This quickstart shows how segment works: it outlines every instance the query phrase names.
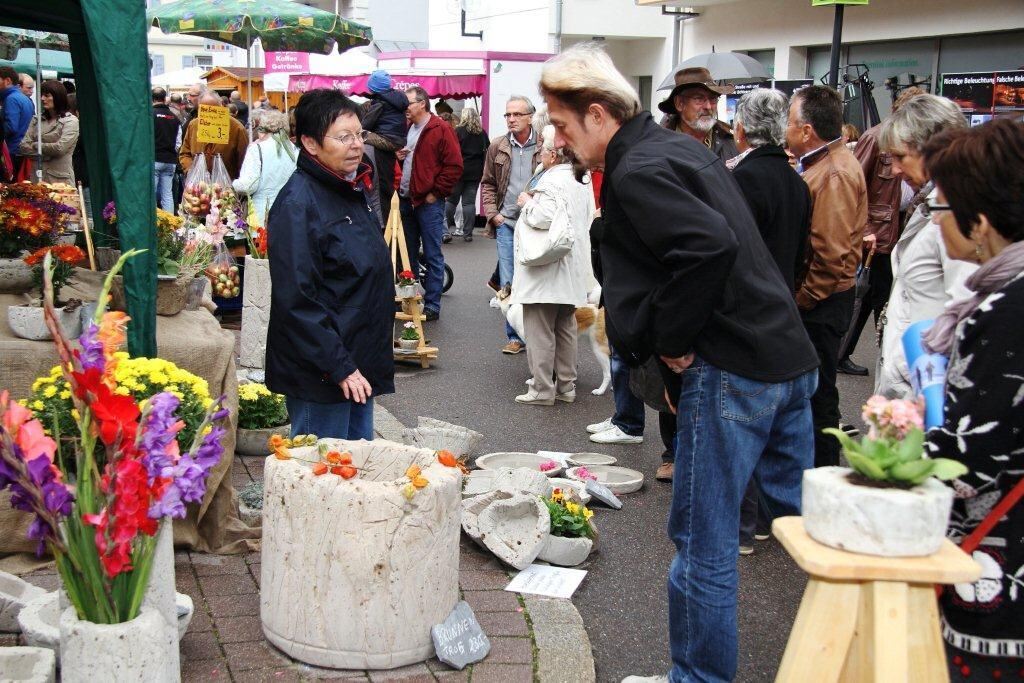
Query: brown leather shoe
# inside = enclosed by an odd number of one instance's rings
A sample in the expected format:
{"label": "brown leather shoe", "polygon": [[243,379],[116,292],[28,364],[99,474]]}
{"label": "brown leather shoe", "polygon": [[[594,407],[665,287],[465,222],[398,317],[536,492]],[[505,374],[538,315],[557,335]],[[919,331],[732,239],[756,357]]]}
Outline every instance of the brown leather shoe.
{"label": "brown leather shoe", "polygon": [[656,480],[661,481],[671,482],[673,478],[674,466],[674,462],[663,462],[658,468],[655,476]]}
{"label": "brown leather shoe", "polygon": [[509,341],[502,349],[502,353],[512,355],[518,354],[525,349],[525,345],[520,342],[516,341]]}

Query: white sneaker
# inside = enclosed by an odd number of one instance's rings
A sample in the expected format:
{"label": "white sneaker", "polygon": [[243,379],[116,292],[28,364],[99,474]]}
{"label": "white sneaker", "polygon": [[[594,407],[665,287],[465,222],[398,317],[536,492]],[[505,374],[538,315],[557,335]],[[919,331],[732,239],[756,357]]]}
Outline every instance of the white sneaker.
{"label": "white sneaker", "polygon": [[610,417],[601,422],[588,425],[586,428],[587,432],[594,434],[609,430],[614,426],[612,423],[612,418]]}
{"label": "white sneaker", "polygon": [[556,394],[555,399],[557,401],[568,403],[573,403],[576,398],[576,390],[571,390],[566,392]]}
{"label": "white sneaker", "polygon": [[515,401],[524,404],[548,406],[554,405],[555,398],[543,398],[531,388],[527,393],[515,396]]}
{"label": "white sneaker", "polygon": [[610,429],[600,432],[591,434],[589,440],[596,443],[605,444],[639,444],[643,442],[643,436],[632,436],[627,434],[615,425]]}
{"label": "white sneaker", "polygon": [[623,679],[621,683],[668,683],[668,675],[648,676],[640,676],[632,675]]}

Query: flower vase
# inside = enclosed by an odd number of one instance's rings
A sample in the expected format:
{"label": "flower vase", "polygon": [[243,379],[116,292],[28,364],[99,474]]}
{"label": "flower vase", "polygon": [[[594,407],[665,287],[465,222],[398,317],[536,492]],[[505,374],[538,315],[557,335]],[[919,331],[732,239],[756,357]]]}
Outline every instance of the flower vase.
{"label": "flower vase", "polygon": [[[157,534],[149,580],[143,599],[143,605],[153,608],[161,615],[169,632],[173,634],[177,643],[178,622],[176,599],[175,573],[173,543],[173,521],[165,516],[160,522],[160,527]],[[177,648],[174,653],[175,664],[178,660]]]}
{"label": "flower vase", "polygon": [[289,437],[291,428],[289,423],[282,426],[258,429],[244,429],[239,426],[236,430],[236,441],[235,450],[236,454],[250,456],[267,456],[272,451],[267,442],[275,434],[284,437]]}
{"label": "flower vase", "polygon": [[[260,600],[262,628],[268,640],[291,657],[316,666],[346,669],[390,669],[427,660],[435,655],[430,628],[445,621],[459,600],[458,578],[461,493],[461,471],[440,464],[434,452],[385,441],[347,441],[323,439],[330,450],[348,451],[359,474],[348,481],[331,473],[315,476],[310,465],[297,459],[315,459],[317,447],[292,448],[293,459],[266,458]],[[405,474],[410,464],[416,464],[429,484],[409,495],[402,491],[411,484]]]}
{"label": "flower vase", "polygon": [[61,614],[60,625],[61,679],[63,683],[94,683],[98,681],[116,681],[120,683],[178,683],[180,676],[177,638],[167,627],[163,616],[153,607],[144,605],[135,619],[120,624],[97,624],[79,619],[74,607],[69,607]]}
{"label": "flower vase", "polygon": [[33,288],[32,273],[32,268],[25,263],[21,258],[0,258],[0,293],[7,294],[23,294],[28,292]]}
{"label": "flower vase", "polygon": [[265,365],[265,352],[271,300],[271,282],[269,266],[269,259],[257,259],[246,255],[244,265],[244,279],[242,291],[242,311],[240,365],[247,368],[263,369]]}
{"label": "flower vase", "polygon": [[416,288],[415,283],[411,285],[396,285],[396,296],[401,299],[405,299],[414,298],[416,295]]}
{"label": "flower vase", "polygon": [[419,343],[419,339],[409,339],[400,338],[398,341],[399,346],[403,351],[410,352],[417,350]]}

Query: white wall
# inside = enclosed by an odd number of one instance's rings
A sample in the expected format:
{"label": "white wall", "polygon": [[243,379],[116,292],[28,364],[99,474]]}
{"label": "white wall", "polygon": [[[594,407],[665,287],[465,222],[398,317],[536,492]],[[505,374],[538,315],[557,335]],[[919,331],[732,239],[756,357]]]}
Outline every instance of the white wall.
{"label": "white wall", "polygon": [[523,0],[513,3],[502,0],[471,0],[467,14],[466,32],[483,32],[483,40],[461,36],[459,4],[454,0],[429,0],[429,48],[435,50],[481,50],[538,53],[551,52],[552,39],[549,33],[552,20],[550,7],[554,0]]}
{"label": "white wall", "polygon": [[[743,0],[738,2],[699,8],[701,16],[684,22],[683,58],[710,51],[714,45],[715,51],[776,49],[775,72],[777,78],[799,78],[805,76],[805,47],[830,44],[834,14],[833,7],[812,7],[807,0]],[[844,43],[910,39],[922,37],[1009,30],[1024,27],[1024,2],[1017,0],[873,0],[869,6],[846,6],[843,39]]]}
{"label": "white wall", "polygon": [[671,38],[673,18],[661,14],[661,7],[638,7],[630,0],[563,0],[562,21],[562,33],[590,37],[601,36],[627,39],[644,38]]}
{"label": "white wall", "polygon": [[[667,93],[654,91],[673,67],[671,51],[671,36],[664,38],[637,40],[605,40],[601,44],[611,58],[617,69],[628,79],[635,89],[639,90],[639,78],[643,76],[652,76],[652,101],[641,103],[646,109],[653,111]],[[563,38],[563,49],[587,40],[578,36]]]}

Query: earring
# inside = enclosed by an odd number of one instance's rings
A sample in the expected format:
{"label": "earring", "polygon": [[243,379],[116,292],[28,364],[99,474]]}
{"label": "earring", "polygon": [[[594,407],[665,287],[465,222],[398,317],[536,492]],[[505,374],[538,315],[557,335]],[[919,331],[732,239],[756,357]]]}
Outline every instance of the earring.
{"label": "earring", "polygon": [[979,264],[982,259],[982,246],[980,242],[975,242],[975,249],[976,259]]}

